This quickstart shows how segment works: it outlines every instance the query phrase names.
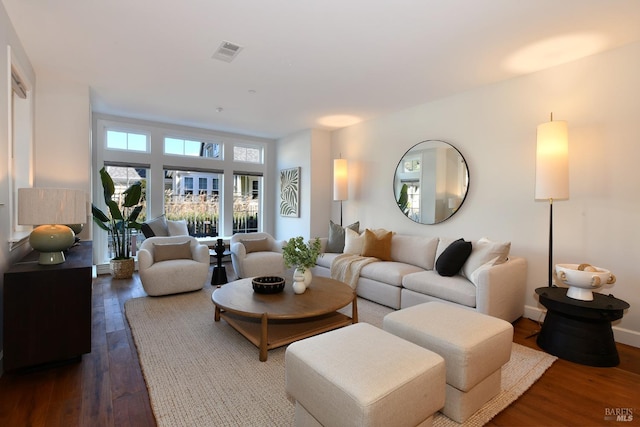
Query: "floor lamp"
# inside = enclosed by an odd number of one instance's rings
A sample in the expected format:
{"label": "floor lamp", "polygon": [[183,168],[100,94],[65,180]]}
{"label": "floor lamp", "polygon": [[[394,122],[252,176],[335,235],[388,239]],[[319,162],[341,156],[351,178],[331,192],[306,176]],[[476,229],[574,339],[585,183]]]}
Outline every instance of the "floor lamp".
{"label": "floor lamp", "polygon": [[553,113],[549,122],[538,125],[537,132],[536,167],[535,200],[548,200],[550,208],[549,213],[549,248],[548,271],[548,287],[553,286],[552,276],[553,264],[553,202],[557,200],[565,200],[569,198],[568,136],[567,121],[553,121]]}
{"label": "floor lamp", "polygon": [[342,214],[342,202],[348,198],[348,184],[347,163],[346,159],[338,158],[340,159],[334,159],[333,180],[333,201],[340,201],[340,225],[342,226],[343,221]]}

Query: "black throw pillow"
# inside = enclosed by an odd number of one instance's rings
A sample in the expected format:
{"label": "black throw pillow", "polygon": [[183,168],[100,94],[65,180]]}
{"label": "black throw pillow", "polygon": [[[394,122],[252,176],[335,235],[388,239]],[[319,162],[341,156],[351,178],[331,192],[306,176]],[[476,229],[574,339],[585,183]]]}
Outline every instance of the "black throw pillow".
{"label": "black throw pillow", "polygon": [[465,262],[471,254],[472,248],[472,243],[465,241],[462,237],[449,245],[441,254],[436,261],[436,271],[442,276],[450,277],[458,274]]}

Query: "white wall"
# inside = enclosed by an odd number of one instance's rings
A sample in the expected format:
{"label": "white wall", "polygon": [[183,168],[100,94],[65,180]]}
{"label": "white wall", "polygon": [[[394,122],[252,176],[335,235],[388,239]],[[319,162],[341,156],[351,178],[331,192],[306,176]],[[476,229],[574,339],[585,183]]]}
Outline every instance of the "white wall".
{"label": "white wall", "polygon": [[[317,130],[305,130],[278,140],[276,177],[278,181],[277,185],[275,209],[275,237],[282,240],[297,236],[308,238],[327,235],[330,212],[330,202],[332,195],[332,165],[330,161],[330,135],[327,131]],[[280,192],[279,171],[286,168],[301,167],[300,186],[300,216],[297,218],[281,216],[279,212]]]}
{"label": "white wall", "polygon": [[[36,83],[35,73],[29,60],[5,11],[4,6],[0,5],[0,160],[0,274],[0,358],[2,354],[3,344],[3,284],[4,272],[16,261],[25,254],[29,248],[27,244],[20,245],[11,250],[9,244],[11,227],[10,223],[9,200],[12,192],[9,182],[9,162],[8,157],[10,140],[9,135],[9,126],[10,86],[8,82],[11,77],[8,71],[10,67],[7,51],[7,46],[11,47],[12,54],[19,64],[22,72],[26,74],[29,81]],[[35,94],[33,99],[37,100]]]}
{"label": "white wall", "polygon": [[[603,291],[626,301],[632,306],[621,321],[615,322],[616,339],[640,347],[640,225],[640,99],[640,42],[548,70],[492,85],[406,110],[334,132],[332,136],[332,153],[335,158],[340,153],[349,160],[350,195],[345,204],[345,224],[360,220],[362,227],[383,227],[401,233],[474,239],[485,236],[495,240],[512,241],[512,254],[525,257],[529,262],[527,303],[527,314],[537,319],[539,306],[533,289],[547,285],[549,203],[534,201],[536,125],[548,121],[552,111],[556,120],[568,120],[570,152],[570,200],[554,203],[554,263],[587,263],[609,269],[617,276],[617,284]],[[395,204],[392,185],[394,171],[405,150],[425,139],[441,139],[455,145],[467,160],[470,172],[470,190],[466,201],[452,218],[438,225],[419,225],[404,217]],[[331,215],[337,219],[335,208]]]}
{"label": "white wall", "polygon": [[[90,203],[91,187],[91,114],[88,84],[70,81],[63,76],[42,72],[38,76],[38,96],[36,102],[36,121],[35,168],[35,187],[71,188],[85,191]],[[86,227],[80,235],[81,238],[90,238],[91,227]],[[87,213],[87,223],[90,223],[90,209]]]}

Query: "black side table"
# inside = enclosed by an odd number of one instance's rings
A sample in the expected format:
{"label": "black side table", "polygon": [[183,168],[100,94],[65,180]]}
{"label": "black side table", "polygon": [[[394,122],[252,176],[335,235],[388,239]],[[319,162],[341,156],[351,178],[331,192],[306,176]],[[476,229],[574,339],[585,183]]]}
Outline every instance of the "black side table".
{"label": "black side table", "polygon": [[217,264],[214,268],[212,274],[211,285],[215,286],[224,284],[228,282],[225,268],[222,264],[223,257],[231,254],[231,252],[226,250],[226,246],[224,244],[223,239],[217,239],[217,243],[214,248]]}
{"label": "black side table", "polygon": [[609,295],[604,295],[594,292],[594,301],[584,301],[571,298],[566,296],[567,288],[559,287],[542,287],[534,290],[539,296],[540,303],[548,309],[543,325],[537,339],[537,344],[548,353],[573,362],[591,366],[604,367],[610,367],[619,365],[619,359],[610,322],[623,318],[624,310],[630,307],[628,303]]}

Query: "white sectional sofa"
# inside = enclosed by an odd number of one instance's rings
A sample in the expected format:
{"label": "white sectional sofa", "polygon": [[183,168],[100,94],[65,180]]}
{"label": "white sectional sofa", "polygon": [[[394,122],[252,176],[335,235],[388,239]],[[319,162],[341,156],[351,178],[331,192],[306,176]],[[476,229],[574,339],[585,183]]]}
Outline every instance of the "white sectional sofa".
{"label": "white sectional sofa", "polygon": [[[405,308],[425,302],[436,301],[454,304],[512,322],[523,316],[527,269],[527,263],[524,258],[509,256],[510,244],[493,242],[483,239],[471,242],[471,253],[459,273],[449,277],[440,275],[436,269],[436,260],[455,239],[394,234],[391,237],[390,260],[371,262],[362,267],[357,278],[356,291],[359,296],[395,309]],[[322,244],[323,252],[312,271],[315,275],[330,277],[332,264],[342,254],[325,252],[329,238],[320,238]],[[347,248],[349,248],[349,234],[352,230],[347,230]]]}

